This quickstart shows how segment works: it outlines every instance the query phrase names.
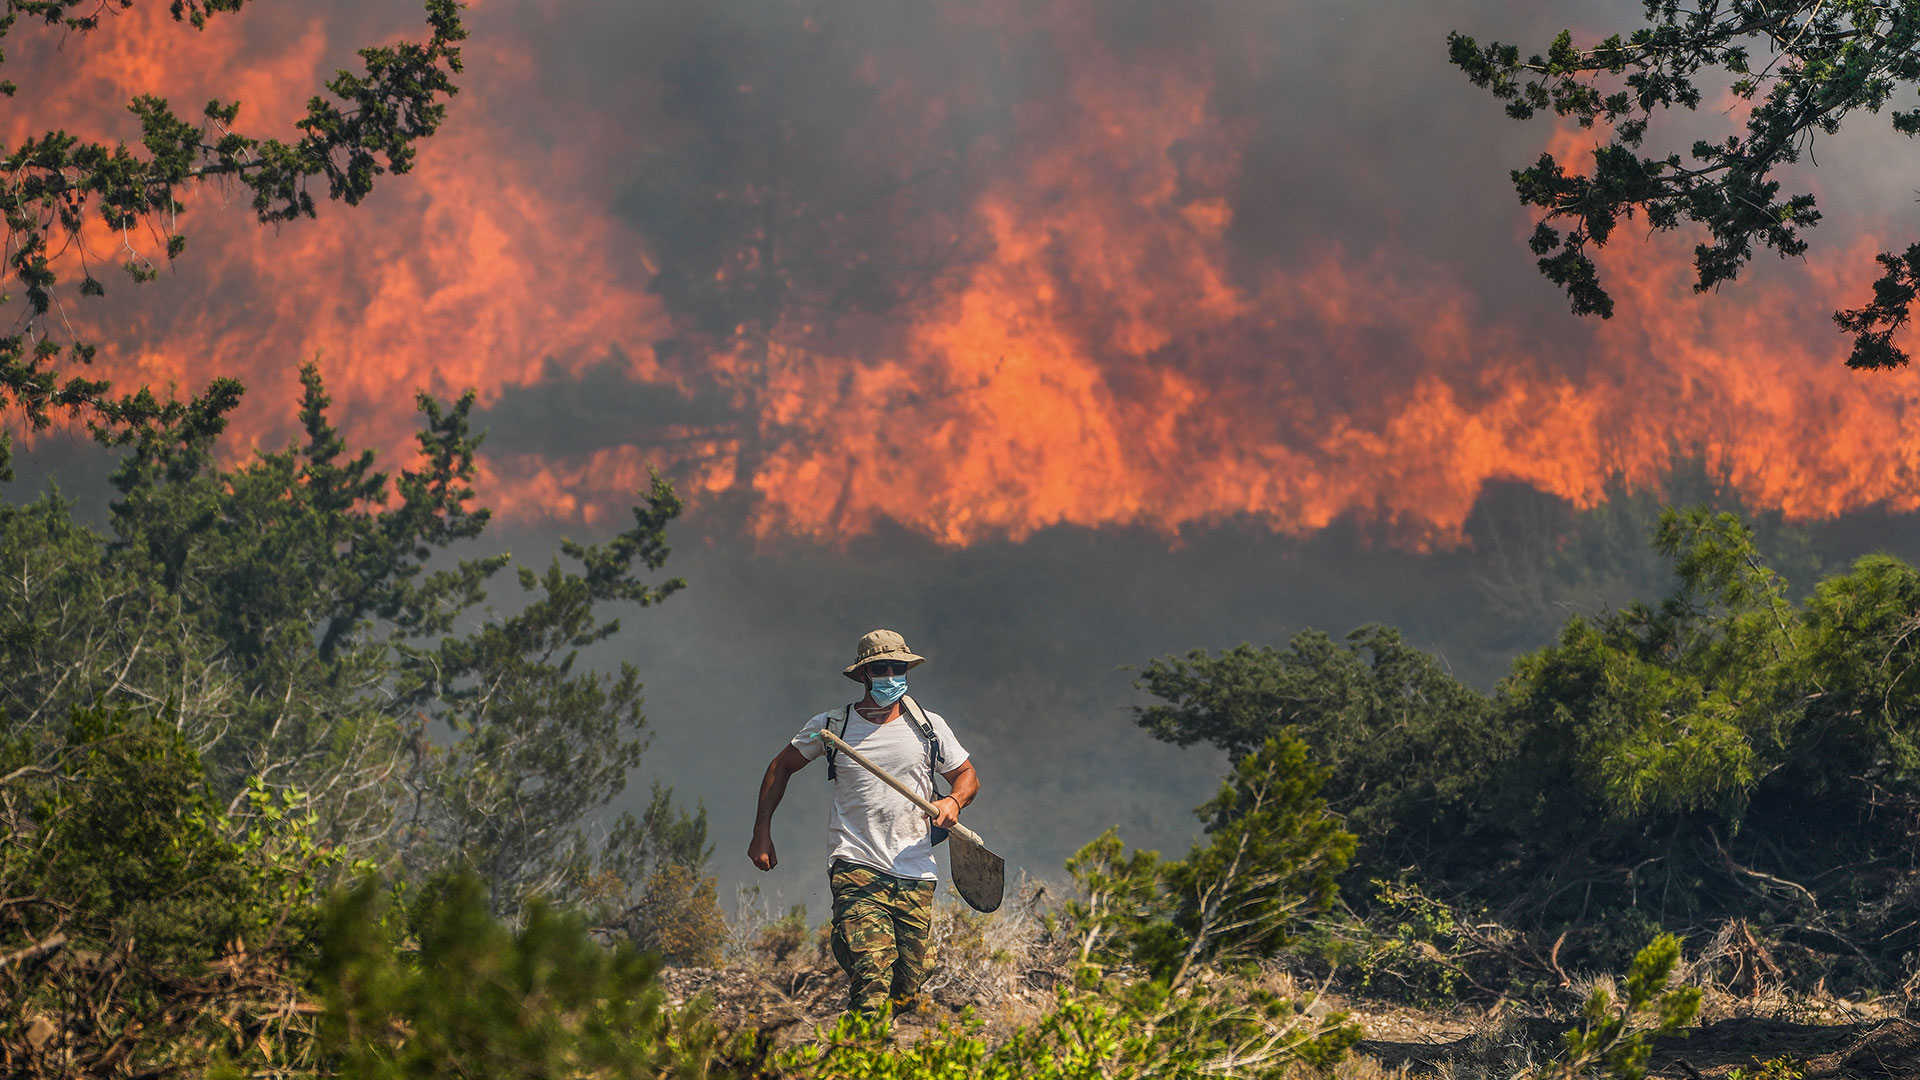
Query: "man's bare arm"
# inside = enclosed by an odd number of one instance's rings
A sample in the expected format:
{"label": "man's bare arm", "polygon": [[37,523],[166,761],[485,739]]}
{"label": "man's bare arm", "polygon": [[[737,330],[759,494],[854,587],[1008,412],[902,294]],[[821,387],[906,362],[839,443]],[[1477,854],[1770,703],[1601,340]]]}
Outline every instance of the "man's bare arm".
{"label": "man's bare arm", "polygon": [[811,762],[795,747],[789,744],[770,763],[763,777],[758,799],[758,808],[748,853],[750,861],[764,872],[774,868],[778,861],[771,835],[771,822],[775,810],[783,798],[789,777]]}
{"label": "man's bare arm", "polygon": [[933,805],[942,812],[934,820],[934,824],[944,828],[952,826],[957,820],[960,811],[974,800],[979,791],[979,780],[970,759],[954,769],[942,774],[951,786],[951,794],[934,801]]}

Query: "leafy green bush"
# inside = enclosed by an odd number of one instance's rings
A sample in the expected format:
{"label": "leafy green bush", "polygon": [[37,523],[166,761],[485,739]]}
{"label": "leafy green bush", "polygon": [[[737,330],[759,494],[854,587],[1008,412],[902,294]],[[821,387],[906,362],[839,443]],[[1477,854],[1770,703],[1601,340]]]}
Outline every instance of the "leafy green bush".
{"label": "leafy green bush", "polygon": [[[1315,763],[1327,769],[1324,791],[1329,803],[1360,834],[1395,848],[1378,856],[1391,862],[1413,847],[1450,833],[1468,797],[1478,788],[1476,767],[1500,753],[1505,737],[1491,718],[1491,701],[1449,674],[1439,660],[1409,645],[1391,628],[1367,625],[1350,633],[1344,646],[1311,629],[1295,636],[1284,651],[1243,645],[1212,655],[1199,651],[1146,663],[1136,686],[1167,702],[1137,709],[1138,723],[1156,737],[1184,746],[1205,742],[1225,750],[1234,761],[1257,752],[1269,739],[1289,735],[1305,742]],[[1404,861],[1381,865],[1389,873]]]}
{"label": "leafy green bush", "polygon": [[1584,1007],[1582,1026],[1565,1034],[1565,1053],[1538,1075],[1545,1080],[1580,1080],[1602,1070],[1609,1080],[1644,1080],[1653,1040],[1681,1033],[1698,1014],[1702,992],[1692,987],[1668,988],[1681,951],[1678,939],[1672,935],[1659,935],[1636,955],[1626,980],[1625,997],[1620,999],[1603,987],[1594,988]]}
{"label": "leafy green bush", "polygon": [[1762,1062],[1757,1060],[1752,1068],[1737,1067],[1727,1072],[1727,1080],[1804,1080],[1806,1073],[1806,1063],[1789,1055],[1780,1055]]}
{"label": "leafy green bush", "polygon": [[[1564,939],[1566,963],[1599,966],[1620,962],[1652,930],[1745,919],[1793,941],[1807,978],[1891,984],[1920,940],[1920,876],[1903,854],[1920,823],[1920,661],[1920,570],[1880,555],[1820,582],[1803,604],[1760,555],[1753,531],[1734,515],[1697,510],[1664,512],[1651,540],[1673,569],[1674,590],[1663,600],[1570,619],[1552,644],[1520,657],[1491,696],[1468,689],[1387,630],[1363,627],[1342,649],[1321,634],[1300,634],[1286,651],[1248,647],[1149,663],[1139,684],[1164,701],[1138,710],[1142,726],[1173,743],[1211,742],[1239,761],[1264,737],[1296,736],[1329,772],[1325,791],[1361,839],[1351,883],[1406,878],[1452,906],[1487,910],[1490,920],[1534,936],[1531,946],[1510,951],[1514,972],[1552,978],[1545,945]],[[1366,914],[1375,897],[1357,892],[1348,897]]]}
{"label": "leafy green bush", "polygon": [[1293,1075],[1300,1066],[1327,1067],[1341,1059],[1360,1034],[1340,1016],[1311,1017],[1299,1003],[1256,992],[1235,997],[1218,993],[1184,998],[1174,1008],[1144,1009],[1117,999],[1062,992],[1053,1009],[996,1046],[982,1036],[977,1023],[946,1024],[907,1047],[893,1045],[888,1018],[845,1017],[814,1042],[778,1055],[779,1075],[800,1080],[1104,1080],[1116,1077],[1153,1077],[1157,1080],[1200,1080],[1204,1078],[1276,1078]]}
{"label": "leafy green bush", "polygon": [[251,816],[236,822],[211,792],[199,757],[173,726],[139,712],[99,709],[76,710],[60,728],[6,722],[0,745],[0,953],[16,960],[0,967],[0,998],[11,1003],[0,1022],[0,1052],[31,1076],[38,1070],[195,1069],[220,1050],[260,1065],[285,1065],[302,1051],[259,1038],[297,989],[287,968],[314,922],[314,897],[320,873],[342,857],[314,840],[315,819],[297,790],[275,795],[256,782],[242,792]]}
{"label": "leafy green bush", "polygon": [[1067,863],[1082,896],[1068,905],[1062,929],[1076,945],[1078,963],[1098,969],[1125,958],[1142,966],[1151,978],[1177,991],[1210,965],[1232,965],[1268,957],[1293,941],[1300,916],[1327,909],[1335,896],[1335,880],[1352,856],[1355,840],[1328,811],[1319,791],[1327,772],[1308,763],[1303,742],[1282,735],[1239,760],[1217,796],[1197,809],[1209,839],[1194,845],[1187,859],[1167,862],[1151,851],[1124,856],[1117,834],[1111,831],[1084,847]]}
{"label": "leafy green bush", "polygon": [[299,440],[225,467],[218,437],[239,389],[142,430],[115,470],[105,529],[88,528],[55,492],[24,506],[0,500],[0,546],[18,568],[0,580],[0,701],[23,731],[58,727],[72,708],[170,702],[167,718],[197,750],[213,797],[237,820],[260,807],[246,793],[250,780],[305,792],[318,838],[358,856],[401,860],[416,878],[454,864],[487,878],[496,911],[507,914],[530,895],[566,896],[596,870],[621,862],[640,881],[656,851],[621,848],[651,837],[619,829],[599,844],[586,826],[623,788],[646,743],[638,670],[629,664],[612,676],[578,667],[578,651],[617,632],[612,607],[654,605],[682,587],[678,579],[647,581],[669,555],[664,532],[681,508],[671,486],[656,478],[634,509],[631,526],[600,544],[562,543],[561,559],[515,574],[521,593],[509,616],[488,613],[488,591],[511,560],[501,553],[456,560],[449,549],[482,537],[490,519],[471,489],[480,435],[471,428],[472,393],[447,404],[420,394],[416,457],[392,473],[376,469],[372,450],[352,451],[329,420],[330,401],[315,365],[300,370]]}
{"label": "leafy green bush", "polygon": [[1049,928],[1068,936],[1075,969],[1096,978],[1107,968],[1128,961],[1141,932],[1163,909],[1160,857],[1157,852],[1137,849],[1128,855],[1116,828],[1110,828],[1066,860],[1065,867],[1076,882],[1078,895],[1065,902]]}
{"label": "leafy green bush", "polygon": [[1343,924],[1329,951],[1352,961],[1360,988],[1382,996],[1398,998],[1423,1007],[1443,1007],[1472,992],[1496,997],[1487,982],[1500,983],[1499,972],[1485,972],[1512,935],[1484,922],[1485,911],[1466,912],[1426,894],[1417,884],[1406,880],[1375,880],[1365,922],[1356,927]]}
{"label": "leafy green bush", "polygon": [[[730,1046],[697,1005],[670,1011],[656,982],[659,960],[625,943],[609,948],[596,943],[580,917],[537,903],[526,908],[524,926],[513,931],[491,914],[484,885],[466,876],[445,880],[416,903],[405,919],[396,918],[371,878],[328,905],[315,980],[327,1008],[321,1030],[322,1044],[333,1072],[361,1080],[480,1077],[531,1080],[584,1075],[607,1078],[730,1076]],[[403,925],[411,927],[411,942],[402,942]]]}

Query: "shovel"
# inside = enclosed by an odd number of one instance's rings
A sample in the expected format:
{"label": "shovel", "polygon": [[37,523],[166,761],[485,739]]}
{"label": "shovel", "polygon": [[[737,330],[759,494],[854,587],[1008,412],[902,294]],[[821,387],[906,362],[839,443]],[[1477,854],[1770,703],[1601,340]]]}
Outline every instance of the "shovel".
{"label": "shovel", "polygon": [[[979,912],[992,912],[1000,906],[1004,891],[1004,859],[987,849],[982,839],[966,826],[956,822],[949,830],[950,869],[955,888],[969,905]],[[912,802],[930,817],[937,818],[938,812],[929,802],[871,761],[832,732],[823,728],[818,734],[857,763]]]}

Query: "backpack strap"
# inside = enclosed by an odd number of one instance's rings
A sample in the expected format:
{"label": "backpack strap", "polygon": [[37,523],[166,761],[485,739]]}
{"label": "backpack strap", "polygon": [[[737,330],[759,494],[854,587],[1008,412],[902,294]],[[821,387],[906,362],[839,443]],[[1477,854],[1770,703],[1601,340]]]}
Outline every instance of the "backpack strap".
{"label": "backpack strap", "polygon": [[[939,798],[938,783],[941,777],[938,767],[940,759],[940,747],[937,734],[918,703],[910,696],[903,696],[906,715],[911,718],[928,744],[929,758],[930,787],[935,798]],[[930,842],[936,846],[946,841],[950,830],[937,826],[931,826]]]}
{"label": "backpack strap", "polygon": [[909,695],[902,698],[905,714],[913,721],[916,728],[927,742],[930,774],[935,785],[934,789],[937,795],[937,781],[940,776],[938,765],[940,758],[940,747],[937,734],[919,704]]}
{"label": "backpack strap", "polygon": [[[835,781],[837,776],[836,759],[838,750],[830,743],[825,752],[825,756],[827,764],[827,777],[830,783]],[[846,707],[839,730],[836,734],[844,739],[854,706],[851,702]],[[830,727],[831,721],[830,716],[823,726]]]}

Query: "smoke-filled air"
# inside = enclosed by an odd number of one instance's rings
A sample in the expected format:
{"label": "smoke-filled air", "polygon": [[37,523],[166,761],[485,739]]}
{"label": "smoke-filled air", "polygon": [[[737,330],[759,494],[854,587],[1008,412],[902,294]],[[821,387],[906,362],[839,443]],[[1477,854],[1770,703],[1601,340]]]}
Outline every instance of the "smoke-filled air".
{"label": "smoke-filled air", "polygon": [[[1920,3],[1225,0],[621,0],[8,0],[0,17],[0,447],[0,1071],[14,1076],[744,1076],[1721,1078],[1918,1077],[1920,738],[1909,675],[1920,611],[1920,377],[1905,361],[1920,272],[1911,183]],[[861,747],[907,774],[898,791],[854,759]]]}
{"label": "smoke-filled air", "polygon": [[[1864,291],[1898,202],[1891,196],[1836,221],[1798,270],[1695,298],[1680,242],[1617,246],[1606,253],[1623,314],[1597,327],[1564,320],[1520,245],[1531,220],[1499,192],[1506,169],[1549,145],[1573,160],[1602,140],[1569,124],[1497,125],[1433,50],[1410,47],[1482,12],[1463,5],[1389,19],[1312,4],[1152,6],[1064,4],[921,5],[899,12],[727,5],[478,5],[459,108],[411,178],[339,221],[259,231],[239,198],[197,200],[182,223],[195,240],[149,293],[62,309],[77,331],[113,319],[99,368],[114,377],[188,389],[214,372],[243,377],[253,398],[236,426],[256,446],[282,438],[297,363],[318,356],[355,437],[393,452],[407,447],[413,390],[477,390],[483,407],[595,380],[587,416],[541,414],[494,436],[482,457],[487,503],[523,521],[609,521],[656,466],[700,506],[730,492],[751,498],[754,535],[840,542],[887,520],[947,545],[1027,537],[1050,526],[1141,526],[1168,533],[1245,518],[1296,537],[1348,516],[1379,525],[1400,544],[1453,546],[1486,484],[1513,481],[1591,507],[1611,477],[1652,484],[1677,452],[1700,451],[1745,496],[1803,521],[1873,506],[1913,509],[1915,443],[1900,421],[1920,388],[1905,372],[1846,381],[1831,372],[1844,347],[1825,315]],[[254,11],[195,33],[170,33],[165,7],[113,12],[85,39],[23,39],[9,65],[29,73],[37,105],[4,121],[12,139],[45,120],[136,136],[122,102],[141,91],[187,102],[235,96],[249,126],[278,131],[357,41],[409,25],[405,8],[332,4]],[[93,246],[115,266],[123,238],[100,235]],[[1484,23],[1533,24],[1487,4]],[[885,492],[861,479],[898,461]]]}

